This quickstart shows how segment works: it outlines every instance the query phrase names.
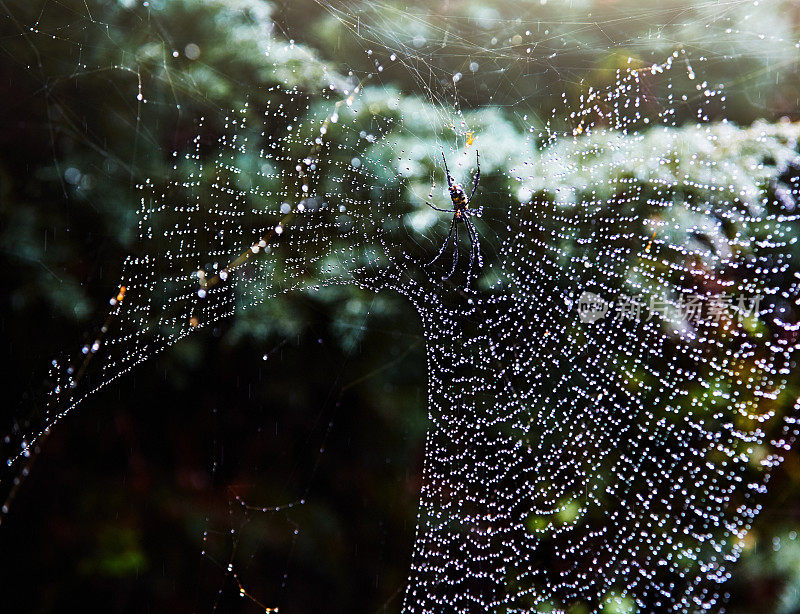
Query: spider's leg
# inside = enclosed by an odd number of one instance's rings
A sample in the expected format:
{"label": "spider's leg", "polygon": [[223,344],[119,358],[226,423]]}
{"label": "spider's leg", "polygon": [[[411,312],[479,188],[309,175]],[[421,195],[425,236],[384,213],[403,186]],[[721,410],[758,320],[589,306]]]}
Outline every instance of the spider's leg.
{"label": "spider's leg", "polygon": [[474,183],[472,191],[469,198],[470,202],[479,184],[480,174],[480,170],[479,153],[476,149],[477,170],[474,179]]}
{"label": "spider's leg", "polygon": [[478,266],[482,268],[483,266],[483,259],[480,242],[477,230],[473,224],[472,228],[475,242],[475,248]]}
{"label": "spider's leg", "polygon": [[470,242],[469,262],[467,274],[467,285],[468,287],[473,276],[473,270],[475,258],[475,242],[474,227],[468,217],[465,216],[464,220],[469,238]]}
{"label": "spider's leg", "polygon": [[427,266],[432,265],[444,252],[450,240],[453,233],[454,227],[455,229],[456,218],[454,217],[448,234],[446,239],[437,255],[429,262]]}
{"label": "spider's leg", "polygon": [[471,247],[471,258],[476,256],[479,268],[483,266],[482,255],[480,249],[480,245],[477,231],[472,220],[466,219],[467,226],[470,233]]}
{"label": "spider's leg", "polygon": [[427,205],[435,210],[442,212],[451,213],[453,213],[457,210],[453,209],[442,209],[435,206],[430,203],[431,202],[425,201]]}
{"label": "spider's leg", "polygon": [[445,155],[443,150],[442,149],[442,154],[445,168],[447,181],[448,183],[448,187],[452,187],[452,178],[449,172],[449,170],[447,166]]}
{"label": "spider's leg", "polygon": [[441,279],[444,281],[449,279],[455,272],[458,261],[459,250],[458,241],[458,224],[457,226],[458,218],[454,218],[455,237],[454,242],[454,250],[453,265],[449,274]]}
{"label": "spider's leg", "polygon": [[475,209],[468,209],[467,212],[470,215],[475,215],[479,217],[482,216],[484,207],[482,206]]}

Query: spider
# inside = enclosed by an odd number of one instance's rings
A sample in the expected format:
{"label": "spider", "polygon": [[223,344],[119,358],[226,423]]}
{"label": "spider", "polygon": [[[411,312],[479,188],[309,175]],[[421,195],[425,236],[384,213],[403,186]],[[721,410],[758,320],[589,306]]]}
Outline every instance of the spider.
{"label": "spider", "polygon": [[464,222],[470,241],[470,255],[469,268],[470,274],[474,263],[477,257],[478,265],[482,266],[482,260],[477,232],[469,216],[482,214],[483,208],[469,209],[470,203],[478,186],[480,177],[480,168],[479,153],[476,149],[477,168],[473,181],[473,186],[470,196],[467,197],[462,185],[458,183],[454,183],[448,169],[444,152],[442,152],[451,201],[453,205],[453,209],[446,209],[438,208],[426,200],[427,205],[437,211],[454,214],[448,235],[438,254],[428,263],[430,267],[445,251],[455,231],[453,264],[449,274],[443,278],[443,282],[452,276],[457,267],[459,251],[458,246],[458,222]]}

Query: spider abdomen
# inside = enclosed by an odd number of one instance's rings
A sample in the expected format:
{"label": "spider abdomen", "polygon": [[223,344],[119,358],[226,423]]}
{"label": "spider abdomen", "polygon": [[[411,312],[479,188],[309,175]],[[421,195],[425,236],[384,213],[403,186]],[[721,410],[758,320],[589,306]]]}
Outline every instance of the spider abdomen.
{"label": "spider abdomen", "polygon": [[453,204],[455,208],[460,209],[466,208],[468,201],[466,194],[460,186],[453,186],[450,196]]}

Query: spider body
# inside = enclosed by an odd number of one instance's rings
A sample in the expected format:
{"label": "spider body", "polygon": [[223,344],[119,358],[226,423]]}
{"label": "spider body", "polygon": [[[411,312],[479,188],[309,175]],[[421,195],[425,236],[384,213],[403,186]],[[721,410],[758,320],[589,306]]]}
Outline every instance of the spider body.
{"label": "spider body", "polygon": [[456,212],[457,218],[468,206],[468,198],[461,184],[455,183],[450,188],[450,197]]}
{"label": "spider body", "polygon": [[480,267],[482,261],[477,232],[470,218],[473,215],[481,216],[482,208],[474,209],[468,208],[478,186],[480,177],[480,167],[479,154],[476,150],[477,169],[474,176],[472,191],[468,197],[462,185],[453,181],[448,169],[444,152],[442,152],[450,196],[453,207],[452,209],[441,209],[426,201],[426,204],[435,210],[453,214],[450,230],[445,241],[436,257],[428,265],[433,264],[445,251],[450,241],[454,237],[454,254],[451,272],[442,280],[448,279],[455,272],[458,260],[458,222],[464,222],[470,241],[470,255],[468,279],[469,279],[476,258]]}

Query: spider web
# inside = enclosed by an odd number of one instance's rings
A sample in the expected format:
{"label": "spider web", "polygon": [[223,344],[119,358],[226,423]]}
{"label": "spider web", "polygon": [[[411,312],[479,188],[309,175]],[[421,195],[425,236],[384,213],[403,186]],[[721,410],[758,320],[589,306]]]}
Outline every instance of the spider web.
{"label": "spider web", "polygon": [[[246,106],[226,115],[224,136],[207,141],[200,117],[194,139],[173,152],[171,173],[138,184],[138,247],[128,259],[106,323],[77,357],[53,361],[47,410],[5,438],[11,491],[45,435],[84,400],[191,334],[289,293],[322,292],[339,285],[400,294],[414,306],[425,330],[429,426],[419,516],[403,610],[409,612],[557,611],[687,612],[724,610],[730,567],[740,555],[772,472],[797,436],[795,396],[790,385],[797,339],[796,185],[784,171],[796,163],[800,129],[796,124],[758,122],[744,129],[727,120],[727,98],[736,95],[736,69],[770,47],[791,54],[796,43],[773,33],[736,29],[744,3],[635,11],[579,21],[581,9],[543,3],[535,20],[484,10],[433,16],[421,5],[399,10],[388,4],[321,4],[363,50],[370,71],[325,71],[317,86],[283,81],[252,93]],[[448,280],[449,252],[432,266],[451,219],[424,206],[426,198],[448,209],[442,151],[455,180],[469,186],[479,150],[483,180],[475,197],[484,214],[476,220],[483,265],[470,275],[461,241],[462,265]],[[619,61],[591,85],[582,78],[597,47],[619,51]],[[661,40],[646,62],[637,56],[639,22],[657,24],[646,40]],[[275,35],[268,51],[310,61],[296,44]],[[584,49],[571,45],[570,32],[588,30],[602,42]],[[542,74],[558,74],[565,90],[537,93]],[[393,86],[389,74],[406,75],[422,96],[410,96]],[[466,34],[466,25],[477,23],[486,33],[484,45]],[[729,83],[709,83],[705,72],[731,75]]]}

